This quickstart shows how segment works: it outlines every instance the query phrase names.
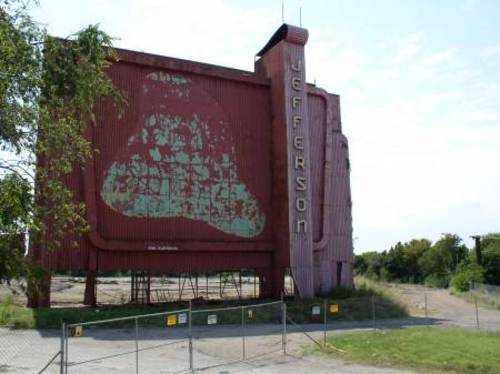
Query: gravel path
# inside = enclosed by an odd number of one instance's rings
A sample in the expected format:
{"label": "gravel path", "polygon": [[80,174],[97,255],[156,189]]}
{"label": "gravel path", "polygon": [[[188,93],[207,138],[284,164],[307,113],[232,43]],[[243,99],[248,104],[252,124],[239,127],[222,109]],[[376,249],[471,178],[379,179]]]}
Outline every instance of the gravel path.
{"label": "gravel path", "polygon": [[500,330],[500,311],[486,308],[479,306],[477,310],[477,318],[475,305],[468,302],[458,297],[451,295],[447,289],[434,289],[416,285],[398,285],[393,287],[399,292],[409,305],[414,306],[414,310],[419,310],[415,314],[419,316],[424,316],[425,299],[427,298],[427,314],[429,318],[437,319],[446,324],[464,327],[477,327],[478,322],[481,329],[493,330],[492,329]]}

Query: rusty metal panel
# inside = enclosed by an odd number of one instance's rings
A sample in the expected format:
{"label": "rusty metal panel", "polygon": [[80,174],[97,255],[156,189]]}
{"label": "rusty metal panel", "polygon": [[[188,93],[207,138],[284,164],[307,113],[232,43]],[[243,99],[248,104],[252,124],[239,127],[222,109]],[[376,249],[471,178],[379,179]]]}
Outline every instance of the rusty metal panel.
{"label": "rusty metal panel", "polygon": [[178,253],[156,251],[152,252],[124,251],[100,251],[98,257],[99,269],[102,271],[110,271],[118,269],[127,270],[155,272],[160,274],[185,273],[198,273],[205,272],[237,270],[248,268],[258,268],[268,266],[272,260],[272,253],[252,253],[252,252],[232,254],[230,258],[224,253],[213,253],[203,252],[197,253],[195,257],[191,253],[176,252]]}
{"label": "rusty metal panel", "polygon": [[101,150],[94,162],[95,179],[94,198],[96,202],[97,232],[106,240],[162,242],[183,241],[237,241],[246,240],[265,242],[271,240],[271,164],[270,121],[271,114],[269,93],[265,86],[218,79],[208,76],[141,67],[125,63],[117,63],[111,73],[114,83],[131,93],[127,112],[121,121],[115,120],[107,105],[103,104],[98,112],[98,124],[93,135],[94,144]]}
{"label": "rusty metal panel", "polygon": [[275,210],[282,217],[276,217],[279,226],[275,229],[277,238],[277,251],[282,259],[285,252],[289,251],[291,269],[299,294],[303,297],[312,297],[314,293],[313,249],[311,212],[312,208],[311,199],[310,141],[308,131],[309,123],[305,74],[304,46],[308,37],[307,30],[291,26],[285,25],[271,38],[271,42],[260,52],[262,69],[271,81],[271,91],[274,105],[273,132],[274,147],[277,151],[273,160],[274,180],[277,190]]}
{"label": "rusty metal panel", "polygon": [[343,134],[334,133],[334,145],[335,157],[338,161],[334,165],[333,197],[334,197],[332,208],[335,213],[333,215],[332,229],[333,257],[342,261],[352,261],[352,229],[351,206],[351,199],[349,181],[348,146],[347,139]]}
{"label": "rusty metal panel", "polygon": [[312,202],[313,209],[312,212],[312,222],[313,238],[314,242],[319,242],[323,234],[323,218],[324,198],[325,176],[325,167],[326,139],[329,134],[327,134],[326,114],[327,105],[324,96],[309,94],[307,98],[308,102],[309,124],[310,151]]}
{"label": "rusty metal panel", "polygon": [[[126,269],[164,273],[219,271],[255,268],[268,277],[274,297],[282,291],[284,269],[291,266],[302,295],[325,294],[336,288],[337,262],[343,262],[342,283],[348,285],[352,276],[352,226],[347,139],[341,133],[339,97],[305,83],[304,46],[307,39],[306,30],[284,24],[261,52],[261,59],[256,62],[255,73],[131,51],[118,50],[120,60],[107,71],[113,81],[126,95],[129,103],[122,118],[118,119],[115,107],[105,97],[96,104],[97,126],[89,126],[86,135],[99,151],[83,170],[75,170],[67,182],[77,198],[85,202],[91,231],[77,240],[77,248],[71,248],[72,237],[65,240],[62,250],[41,253],[40,262],[48,269],[73,269],[106,270]],[[304,157],[308,167],[302,171],[295,166],[297,154]],[[296,183],[298,176],[307,179],[307,192],[303,192]],[[297,232],[297,219],[307,222],[307,233]],[[300,197],[307,203],[307,212],[296,208]],[[302,137],[301,144],[294,144],[296,136]],[[294,125],[295,116],[302,117]]]}
{"label": "rusty metal panel", "polygon": [[[339,261],[344,262],[344,269],[352,268],[352,230],[351,201],[349,181],[350,176],[348,155],[347,140],[341,132],[339,96],[329,94],[317,88],[310,88],[308,99],[318,105],[310,105],[310,114],[320,111],[319,100],[314,100],[314,96],[323,98],[325,116],[324,121],[325,130],[320,136],[317,131],[321,124],[316,120],[315,126],[310,129],[311,142],[316,142],[311,157],[316,158],[316,162],[321,162],[320,155],[324,155],[324,167],[312,169],[313,182],[321,185],[323,190],[322,196],[319,194],[313,195],[314,207],[318,210],[320,204],[322,211],[321,220],[318,211],[314,211],[315,223],[320,222],[322,230],[321,241],[316,240],[314,249],[315,277],[315,289],[318,294],[324,294],[329,292],[337,286],[337,265]],[[343,281],[342,286],[349,286],[353,283]],[[322,136],[322,140],[314,140]],[[325,148],[319,148],[322,144]],[[341,276],[345,276],[344,272]]]}

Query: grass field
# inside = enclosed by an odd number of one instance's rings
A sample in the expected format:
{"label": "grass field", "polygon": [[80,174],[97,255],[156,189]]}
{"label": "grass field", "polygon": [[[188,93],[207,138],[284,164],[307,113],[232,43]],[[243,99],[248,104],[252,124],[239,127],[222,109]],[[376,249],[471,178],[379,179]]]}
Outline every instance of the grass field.
{"label": "grass field", "polygon": [[306,348],[307,352],[351,362],[386,367],[414,369],[426,373],[500,373],[500,333],[485,332],[461,329],[427,328],[409,328],[379,331],[357,332],[330,335],[327,340],[327,348],[323,350],[314,345]]}
{"label": "grass field", "polygon": [[[71,323],[90,321],[161,312],[187,308],[187,303],[176,303],[145,305],[128,304],[93,307],[66,307],[31,309],[15,304],[12,297],[8,297],[0,303],[0,326],[12,328],[60,328],[62,322]],[[368,281],[360,280],[355,290],[339,290],[327,300],[329,304],[337,304],[339,308],[339,313],[328,313],[328,321],[351,321],[372,319],[375,311],[375,319],[396,318],[407,316],[406,308],[386,289]],[[319,298],[302,301],[301,300],[287,299],[287,314],[295,323],[322,323],[323,314],[317,315],[312,315],[313,306],[323,307],[324,300]],[[276,319],[276,310],[263,310],[256,317],[255,322],[262,323],[279,323],[279,312]],[[232,301],[214,301],[193,305],[193,309],[241,305],[237,299]],[[235,313],[233,318],[235,323],[240,323],[239,314]],[[244,303],[260,303],[266,300],[248,300]],[[154,319],[150,319],[150,324],[156,323]],[[155,320],[162,324],[162,320]]]}
{"label": "grass field", "polygon": [[456,296],[461,298],[472,304],[477,300],[478,305],[487,309],[496,310],[500,310],[500,295],[493,295],[480,291],[473,290],[465,292],[460,292],[452,289],[451,293]]}
{"label": "grass field", "polygon": [[88,307],[56,308],[46,308],[32,309],[22,306],[16,305],[8,298],[0,304],[0,326],[11,328],[60,328],[62,322],[73,323],[84,321],[91,321],[114,318],[167,311],[186,308],[186,305],[172,304],[157,306],[127,304],[118,306],[109,306],[92,308]]}

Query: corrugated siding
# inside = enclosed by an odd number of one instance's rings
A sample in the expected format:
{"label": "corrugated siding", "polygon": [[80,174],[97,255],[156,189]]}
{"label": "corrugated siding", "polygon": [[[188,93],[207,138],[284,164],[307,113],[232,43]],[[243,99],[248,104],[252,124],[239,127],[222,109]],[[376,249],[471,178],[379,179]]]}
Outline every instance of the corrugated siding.
{"label": "corrugated siding", "polygon": [[322,239],[323,231],[323,218],[324,190],[325,182],[324,178],[325,168],[325,154],[326,124],[326,102],[322,96],[308,94],[307,98],[308,102],[309,128],[310,144],[310,150],[311,180],[310,187],[312,191],[312,217],[313,241],[317,242]]}
{"label": "corrugated siding", "polygon": [[106,251],[100,251],[97,258],[98,266],[101,271],[109,271],[119,269],[127,269],[139,271],[148,271],[162,273],[195,272],[202,272],[223,271],[256,268],[263,268],[268,267],[272,260],[272,253],[234,253],[229,256],[225,253],[193,253],[179,252],[171,253],[150,251],[150,252]]}
{"label": "corrugated siding", "polygon": [[[244,268],[275,269],[290,266],[289,239],[295,237],[289,233],[289,203],[283,191],[287,189],[287,168],[290,161],[286,152],[288,144],[286,129],[273,128],[271,121],[284,106],[289,104],[289,93],[272,92],[265,77],[194,63],[127,52],[127,58],[113,65],[109,73],[116,85],[125,92],[130,104],[120,121],[108,98],[97,103],[97,125],[93,132],[92,140],[99,151],[88,167],[94,176],[97,226],[97,231],[104,240],[140,243],[151,241],[167,242],[172,241],[215,241],[236,247],[243,242],[257,246],[247,252],[216,251],[217,248],[203,247],[208,251],[149,251],[101,250],[93,246],[87,237],[78,239],[76,248],[72,247],[70,238],[64,242],[63,249],[43,254],[41,260],[44,266],[51,269],[85,269],[91,264],[101,270],[129,269],[162,272],[193,272],[218,271]],[[182,113],[195,112],[205,118],[214,131],[227,131],[227,144],[234,146],[235,161],[240,178],[256,198],[266,217],[266,226],[259,236],[243,239],[223,232],[198,221],[185,218],[146,218],[128,217],[109,208],[100,197],[105,171],[116,160],[123,156],[130,137],[144,124],[144,116],[153,111]],[[325,103],[325,95],[308,94],[306,112],[308,117],[310,151],[308,160],[312,166],[310,174],[312,239],[317,242],[328,233],[326,246],[315,253],[313,265],[310,260],[310,249],[299,245],[294,248],[294,263],[298,266],[305,265],[296,278],[302,285],[314,280],[315,290],[328,293],[334,285],[337,261],[344,261],[346,283],[352,271],[352,239],[352,229],[347,140],[341,132],[338,96],[331,95]],[[157,97],[158,87],[145,84],[145,75],[155,72],[179,76],[192,82],[196,88],[210,97],[210,102],[200,99],[191,107],[182,105],[182,100],[162,100]],[[80,170],[75,170],[68,182],[78,198],[84,198],[84,179]],[[283,54],[274,54],[272,64],[286,67]],[[331,180],[325,181],[325,167],[327,163],[332,169]],[[290,51],[292,58],[302,57],[302,48]],[[332,141],[331,157],[327,159],[326,145]],[[267,252],[258,251],[258,247],[272,250]],[[326,133],[331,126],[334,133]],[[325,233],[324,224],[329,225]],[[215,72],[212,76],[206,70]]]}
{"label": "corrugated siding", "polygon": [[352,228],[351,205],[350,183],[349,182],[350,174],[348,166],[348,145],[346,137],[340,133],[334,133],[334,158],[336,161],[333,166],[333,203],[332,207],[333,213],[332,231],[333,253],[333,257],[339,261],[352,261]]}
{"label": "corrugated siding", "polygon": [[[128,217],[113,210],[101,199],[99,195],[106,169],[116,160],[122,160],[130,155],[127,151],[127,144],[130,137],[139,132],[145,121],[144,117],[152,113],[177,114],[190,111],[206,121],[216,133],[218,126],[224,126],[228,143],[234,147],[238,176],[258,202],[266,218],[266,225],[262,233],[256,237],[244,240],[261,241],[268,241],[272,238],[271,185],[271,114],[269,90],[266,86],[258,85],[163,69],[157,69],[124,63],[114,64],[111,75],[116,85],[128,93],[129,105],[123,119],[117,120],[114,112],[104,100],[98,107],[98,125],[94,132],[94,143],[100,152],[95,158],[96,197],[97,203],[98,231],[104,239],[165,241],[178,240],[227,241],[242,241],[239,237],[222,232],[200,221],[183,218],[144,218]],[[214,103],[201,102],[207,106],[195,105],[186,108],[183,101],[165,100],[157,95],[160,91],[145,78],[147,74],[159,72],[191,80],[193,88],[191,94],[195,96],[195,90],[208,95]]]}

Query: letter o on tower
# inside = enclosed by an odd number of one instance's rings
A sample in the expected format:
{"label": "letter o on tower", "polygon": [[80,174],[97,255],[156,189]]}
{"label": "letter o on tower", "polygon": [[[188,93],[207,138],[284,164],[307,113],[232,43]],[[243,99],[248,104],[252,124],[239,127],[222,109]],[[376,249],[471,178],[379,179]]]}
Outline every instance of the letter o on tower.
{"label": "letter o on tower", "polygon": [[297,198],[296,203],[296,210],[300,212],[304,212],[305,211],[307,206],[306,199],[304,198]]}

